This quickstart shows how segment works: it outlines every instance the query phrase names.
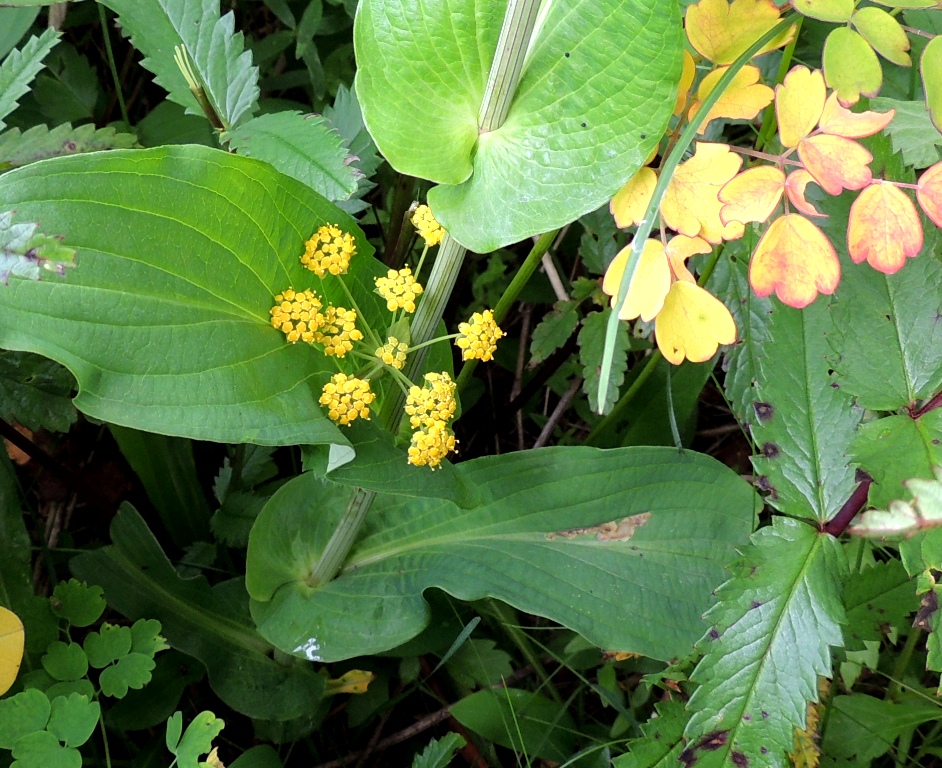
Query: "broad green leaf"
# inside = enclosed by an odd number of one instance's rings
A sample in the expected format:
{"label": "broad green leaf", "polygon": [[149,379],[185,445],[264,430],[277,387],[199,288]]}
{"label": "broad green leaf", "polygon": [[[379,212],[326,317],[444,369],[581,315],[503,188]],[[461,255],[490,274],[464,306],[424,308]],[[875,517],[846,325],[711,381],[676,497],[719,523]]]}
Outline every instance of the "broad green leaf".
{"label": "broad green leaf", "polygon": [[876,51],[890,61],[900,66],[909,67],[912,63],[908,52],[910,45],[906,32],[895,18],[881,9],[873,7],[867,7],[855,11],[851,20],[852,24]]}
{"label": "broad green leaf", "polygon": [[925,95],[927,108],[931,116],[933,123],[938,130],[942,131],[942,38],[936,36],[928,44],[923,51],[920,63],[920,67]]}
{"label": "broad green leaf", "polygon": [[466,744],[465,739],[457,733],[449,732],[440,739],[432,739],[422,752],[415,755],[411,768],[446,768],[451,765],[454,754]]}
{"label": "broad green leaf", "polygon": [[280,665],[268,657],[272,647],[255,632],[243,604],[231,602],[222,591],[224,584],[211,588],[203,578],[183,579],[178,575],[141,517],[127,504],[118,511],[111,528],[112,546],[80,555],[72,561],[73,571],[102,584],[111,604],[131,619],[150,618],[160,621],[163,634],[171,646],[200,660],[206,666],[213,689],[228,706],[252,717],[268,720],[289,720],[307,712],[317,703],[324,685],[323,679],[304,668]]}
{"label": "broad green leaf", "polygon": [[224,720],[217,718],[211,711],[203,711],[196,715],[193,720],[187,727],[175,749],[171,750],[176,757],[179,768],[197,768],[198,758],[212,749],[212,742],[224,728]]}
{"label": "broad green leaf", "polygon": [[669,700],[656,705],[657,715],[641,726],[645,736],[629,741],[629,752],[611,761],[614,768],[675,768],[680,754],[684,749],[683,732],[688,718],[682,702],[675,700]]}
{"label": "broad green leaf", "polygon": [[631,345],[629,327],[627,323],[619,323],[616,332],[612,366],[604,404],[598,402],[599,390],[599,381],[607,323],[612,310],[606,308],[600,312],[591,312],[583,320],[578,336],[579,350],[579,360],[583,370],[583,391],[588,395],[590,408],[597,413],[608,413],[618,399],[620,387],[624,381],[628,363],[627,355]]}
{"label": "broad green leaf", "polygon": [[463,726],[488,740],[507,748],[549,761],[560,762],[568,759],[576,749],[577,726],[561,704],[529,691],[509,687],[496,690],[482,690],[467,696],[450,707],[451,714]]}
{"label": "broad green leaf", "polygon": [[34,431],[43,428],[59,432],[67,432],[76,419],[76,412],[72,404],[71,392],[76,382],[69,372],[59,364],[37,355],[3,350],[0,354],[0,417],[9,422],[16,422]]}
{"label": "broad green leaf", "polygon": [[787,307],[776,301],[766,327],[770,339],[763,344],[752,406],[751,431],[760,453],[752,458],[760,489],[769,491],[768,503],[786,514],[826,521],[843,505],[855,487],[855,472],[849,465],[849,449],[862,414],[847,395],[831,386],[826,355],[831,351],[826,338],[833,330],[833,318],[822,299],[801,310]]}
{"label": "broad green leaf", "polygon": [[844,271],[840,288],[832,301],[831,315],[837,332],[828,336],[834,351],[829,356],[836,373],[836,380],[843,391],[854,396],[863,408],[880,411],[893,411],[932,396],[942,387],[942,324],[938,319],[942,314],[942,292],[926,290],[926,286],[942,285],[942,263],[927,250],[922,256],[913,260],[897,273],[888,275],[863,265],[849,265]]}
{"label": "broad green leaf", "polygon": [[48,721],[51,710],[51,702],[44,693],[35,689],[27,689],[11,697],[0,700],[0,749],[10,750],[19,739],[30,733],[44,729]]}
{"label": "broad green leaf", "polygon": [[601,206],[637,171],[663,131],[670,116],[681,65],[681,26],[676,2],[660,0],[562,0],[545,4],[508,117],[501,128],[479,133],[479,113],[506,6],[484,0],[430,0],[416,14],[414,3],[403,0],[371,0],[360,4],[353,33],[358,64],[356,87],[368,128],[381,151],[396,170],[443,184],[429,192],[429,203],[439,220],[457,241],[474,251],[485,252],[561,226]]}
{"label": "broad green leaf", "polygon": [[39,37],[32,37],[19,49],[10,52],[0,65],[0,131],[6,127],[4,120],[18,106],[18,99],[28,91],[32,80],[43,67],[43,60],[60,39],[60,33],[49,26]]}
{"label": "broad green leaf", "polygon": [[899,560],[892,559],[885,562],[879,562],[855,574],[848,580],[844,595],[844,601],[847,613],[847,626],[844,632],[846,650],[863,650],[865,641],[883,640],[885,627],[902,628],[909,623],[908,618],[918,607],[913,583]]}
{"label": "broad green leaf", "polygon": [[905,163],[918,169],[927,168],[942,159],[942,133],[933,124],[924,103],[920,101],[903,101],[882,97],[878,97],[870,101],[871,108],[882,113],[893,109],[897,112],[885,131],[890,137],[894,152],[900,152]]}
{"label": "broad green leaf", "polygon": [[15,768],[82,768],[82,755],[74,748],[62,746],[56,736],[47,731],[38,731],[24,736],[13,746],[12,755],[15,759]]}
{"label": "broad green leaf", "polygon": [[[606,451],[571,446],[471,460],[454,467],[480,494],[482,503],[467,510],[443,499],[377,496],[360,537],[337,579],[316,589],[304,581],[318,558],[347,499],[309,474],[294,479],[276,494],[257,521],[249,546],[247,587],[253,598],[251,610],[262,634],[281,649],[314,660],[333,661],[390,649],[417,635],[429,622],[429,608],[422,593],[434,586],[464,601],[492,597],[570,627],[601,647],[635,651],[661,659],[685,655],[702,629],[699,618],[732,550],[751,530],[756,499],[751,489],[732,472],[706,456],[664,448],[629,448]],[[649,514],[649,518],[631,523],[632,516]]]}
{"label": "broad green leaf", "polygon": [[48,158],[111,149],[124,149],[133,147],[138,142],[134,134],[117,132],[113,127],[95,128],[94,124],[85,124],[74,128],[67,123],[51,129],[44,125],[35,126],[22,133],[16,127],[4,132],[0,137],[0,170],[17,167]]}
{"label": "broad green leaf", "polygon": [[873,421],[861,426],[851,448],[854,462],[874,479],[869,496],[870,505],[884,509],[892,500],[906,497],[903,482],[912,478],[933,478],[933,467],[942,466],[942,409],[936,409],[914,420],[907,415],[895,415]]}
{"label": "broad green leaf", "polygon": [[68,696],[61,696],[52,700],[51,711],[47,729],[68,747],[78,747],[82,745],[88,740],[98,723],[101,713],[99,703],[79,694],[72,694]]}
{"label": "broad green leaf", "polygon": [[269,163],[279,171],[298,180],[330,200],[346,200],[357,188],[357,175],[353,166],[347,163],[348,156],[339,135],[332,131],[324,118],[314,115],[303,116],[300,112],[286,111],[272,114],[261,115],[241,124],[231,132],[222,134],[221,139],[241,155],[256,158]]}
{"label": "broad green leaf", "polygon": [[233,762],[227,768],[283,768],[283,764],[276,751],[268,744],[253,747],[242,754]]}
{"label": "broad green leaf", "polygon": [[848,27],[836,27],[828,36],[823,50],[822,65],[827,84],[832,89],[837,92],[840,103],[845,106],[855,104],[861,96],[876,96],[882,84],[882,69],[876,54],[864,38],[854,30]]}
{"label": "broad green leaf", "polygon": [[137,653],[131,653],[119,658],[115,664],[104,669],[99,676],[99,684],[103,694],[120,699],[127,695],[129,688],[140,689],[151,681],[151,674],[156,664],[151,656]]}
{"label": "broad green leaf", "polygon": [[371,257],[372,249],[352,220],[315,192],[258,161],[198,146],[173,146],[141,151],[120,151],[57,159],[12,171],[0,177],[0,209],[14,207],[27,219],[53,221],[68,245],[77,248],[80,266],[65,278],[49,277],[38,283],[14,281],[0,293],[0,347],[34,351],[61,362],[75,374],[80,389],[74,405],[95,418],[147,431],[221,441],[278,444],[344,443],[343,437],[317,404],[320,389],[337,367],[309,344],[292,345],[268,322],[274,295],[288,287],[313,287],[340,306],[348,301],[336,279],[319,280],[299,263],[305,241],[322,224],[333,221],[355,236],[358,250],[345,281],[370,324],[384,323],[388,314],[373,291],[373,279],[383,268]]}
{"label": "broad green leaf", "polygon": [[253,66],[251,54],[244,50],[243,33],[234,33],[234,17],[231,12],[220,18],[219,3],[215,0],[102,0],[103,4],[118,14],[121,28],[144,57],[140,64],[155,74],[155,82],[168,91],[168,98],[184,107],[192,114],[203,114],[174,58],[174,47],[182,44],[186,47],[209,98],[228,131],[234,128],[255,109],[259,93],[257,68]]}
{"label": "broad green leaf", "polygon": [[81,646],[76,643],[67,643],[57,640],[50,644],[45,654],[42,658],[42,664],[47,673],[55,679],[61,681],[74,681],[86,676],[88,669],[88,659]]}
{"label": "broad green leaf", "polygon": [[773,525],[756,532],[741,561],[733,567],[734,577],[716,591],[718,602],[705,617],[714,626],[699,643],[704,655],[690,678],[699,684],[687,707],[692,713],[685,732],[687,747],[680,760],[689,765],[696,761],[699,768],[725,765],[776,766],[793,747],[794,728],[804,728],[808,701],[818,700],[818,675],[831,675],[831,646],[842,645],[841,625],[845,620],[841,594],[848,568],[844,552],[835,538],[793,518],[775,517]]}

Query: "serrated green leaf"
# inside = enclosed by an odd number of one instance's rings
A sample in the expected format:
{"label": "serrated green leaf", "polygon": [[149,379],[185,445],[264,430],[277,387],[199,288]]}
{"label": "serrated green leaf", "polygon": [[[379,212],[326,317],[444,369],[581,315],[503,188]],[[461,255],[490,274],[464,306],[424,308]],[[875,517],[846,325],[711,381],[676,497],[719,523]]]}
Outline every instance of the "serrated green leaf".
{"label": "serrated green leaf", "polygon": [[906,415],[890,416],[862,425],[850,448],[853,460],[874,479],[869,496],[871,506],[884,509],[893,500],[905,497],[904,482],[912,478],[933,478],[933,467],[942,465],[942,408],[925,414],[916,420]]}
{"label": "serrated green leaf", "polygon": [[151,656],[137,653],[130,653],[117,660],[115,664],[104,669],[99,676],[99,683],[102,693],[119,699],[126,696],[129,688],[142,689],[151,679],[151,674],[155,666],[155,662]]}
{"label": "serrated green leaf", "polygon": [[120,150],[81,157],[62,157],[0,175],[0,209],[15,206],[24,217],[56,221],[57,228],[78,251],[81,265],[64,281],[53,276],[38,283],[18,281],[0,292],[0,347],[41,352],[69,367],[81,386],[74,405],[97,419],[148,431],[220,441],[284,444],[345,443],[341,432],[327,419],[317,402],[322,385],[336,369],[336,361],[308,344],[291,345],[269,324],[273,295],[287,288],[315,286],[333,303],[344,306],[349,302],[337,280],[319,280],[299,263],[305,242],[322,223],[334,222],[355,236],[358,251],[344,280],[371,327],[380,327],[388,316],[372,281],[384,268],[371,257],[373,250],[353,221],[318,194],[260,162],[196,145],[137,151]]}
{"label": "serrated green leaf", "polygon": [[656,705],[657,717],[653,717],[641,727],[645,737],[630,740],[627,754],[619,756],[612,761],[613,768],[675,768],[680,754],[684,747],[683,735],[688,716],[681,701],[670,700]]}
{"label": "serrated green leaf", "polygon": [[30,222],[13,224],[13,211],[0,212],[0,281],[7,283],[11,276],[37,281],[41,279],[44,270],[61,277],[65,275],[66,269],[74,266],[75,251],[63,245],[61,236],[48,236],[38,230],[38,224]]}
{"label": "serrated green leaf", "polygon": [[696,759],[698,768],[740,763],[740,755],[752,766],[775,766],[793,746],[794,729],[805,727],[807,703],[818,699],[818,675],[831,676],[831,646],[840,646],[845,618],[841,595],[848,568],[844,551],[833,537],[795,519],[776,517],[772,526],[757,531],[729,581],[717,590],[718,602],[705,617],[714,626],[699,644],[705,654],[690,679],[700,684],[687,706],[692,712],[686,731],[688,759],[680,758],[689,765]]}
{"label": "serrated green leaf", "polygon": [[124,32],[143,55],[142,66],[155,74],[155,82],[168,91],[168,98],[186,108],[188,113],[200,115],[204,114],[174,59],[174,47],[181,44],[185,46],[212,103],[227,130],[233,129],[255,109],[259,93],[257,68],[253,66],[251,54],[244,50],[243,33],[234,33],[234,17],[231,12],[220,18],[219,3],[214,0],[145,0],[103,0],[103,4],[119,14],[119,21]]}
{"label": "serrated green leaf", "polygon": [[86,627],[98,620],[106,606],[101,587],[96,585],[90,586],[73,578],[66,582],[60,582],[53,591],[53,611],[56,615],[69,621],[74,627]]}
{"label": "serrated green leaf", "polygon": [[[271,646],[257,634],[243,603],[232,603],[219,588],[211,589],[203,578],[183,579],[176,572],[143,520],[132,507],[125,505],[118,512],[111,526],[112,545],[77,557],[72,562],[73,571],[103,585],[112,605],[131,619],[154,618],[161,622],[161,631],[171,646],[198,659],[206,666],[213,689],[225,703],[242,713],[264,720],[289,720],[316,706],[324,687],[324,679],[307,668],[282,666],[269,657]],[[239,675],[231,674],[237,667]],[[244,588],[237,584],[243,596]]]}
{"label": "serrated green leaf", "polygon": [[0,131],[6,127],[4,120],[17,107],[19,98],[27,92],[33,79],[43,66],[43,60],[60,39],[60,33],[49,26],[39,37],[32,37],[19,49],[10,52],[0,65]]}
{"label": "serrated green leaf", "polygon": [[465,739],[457,733],[450,732],[439,739],[432,739],[422,752],[415,755],[412,764],[412,768],[447,768],[451,763],[455,753],[465,745]]}
{"label": "serrated green leaf", "polygon": [[83,647],[88,658],[88,662],[92,667],[101,669],[127,655],[131,651],[132,637],[131,628],[104,623],[101,628],[100,632],[92,632],[87,635],[83,643]]}
{"label": "serrated green leaf", "polygon": [[47,731],[39,731],[27,735],[20,739],[13,747],[12,754],[15,760],[13,764],[16,768],[82,768],[82,755],[74,748],[61,746],[59,740],[51,733]]}
{"label": "serrated green leaf", "polygon": [[507,120],[497,130],[479,132],[478,117],[506,6],[482,0],[436,0],[424,4],[420,15],[408,0],[371,0],[360,4],[354,31],[357,61],[356,87],[369,129],[381,151],[397,170],[443,184],[429,192],[429,203],[441,223],[459,243],[481,253],[562,226],[607,202],[644,161],[668,121],[681,64],[681,27],[676,3],[659,0],[599,0],[593,3],[559,0],[544,7]]}
{"label": "serrated green leaf", "polygon": [[[658,658],[686,655],[700,630],[700,616],[734,541],[742,541],[752,527],[755,495],[737,475],[706,456],[664,448],[599,449],[566,447],[464,461],[454,469],[479,492],[482,503],[463,510],[445,499],[377,496],[357,544],[337,579],[316,589],[305,582],[343,508],[344,499],[330,497],[314,476],[302,475],[280,489],[258,519],[249,542],[247,587],[253,598],[251,609],[260,631],[281,649],[310,659],[333,661],[388,649],[416,636],[430,620],[424,592],[433,586],[465,601],[490,596],[571,627],[600,647],[636,651]],[[609,541],[597,525],[651,512],[627,541],[617,536]]]}
{"label": "serrated green leaf", "polygon": [[844,632],[846,650],[863,650],[865,641],[883,640],[885,627],[904,627],[908,617],[918,606],[913,583],[900,561],[894,559],[884,562],[880,562],[855,574],[848,580],[844,595],[844,601],[847,614],[847,626]]}
{"label": "serrated green leaf", "polygon": [[357,189],[349,199],[339,204],[341,208],[352,215],[369,207],[361,198],[377,185],[371,179],[383,161],[364,123],[361,109],[354,90],[340,83],[333,104],[326,107],[323,114],[339,132],[349,153],[349,160],[352,166],[359,171],[359,175]]}
{"label": "serrated green leaf", "polygon": [[84,744],[89,738],[98,724],[101,713],[99,702],[91,701],[85,696],[74,693],[68,696],[60,696],[53,699],[47,730],[55,736],[68,747],[78,747]]}
{"label": "serrated green leaf", "polygon": [[828,356],[836,372],[836,380],[843,391],[854,396],[863,408],[880,411],[893,411],[932,396],[942,387],[942,324],[938,319],[942,314],[942,292],[926,290],[926,286],[942,284],[942,262],[926,253],[895,274],[887,275],[865,266],[850,266],[844,271],[840,288],[832,304],[832,315],[836,332],[828,336],[834,351]]}
{"label": "serrated green leaf", "polygon": [[831,386],[826,355],[831,351],[826,338],[833,330],[833,320],[826,304],[819,300],[801,311],[776,303],[767,325],[769,340],[763,344],[754,396],[751,430],[755,442],[761,453],[752,459],[760,488],[770,491],[768,502],[786,514],[828,520],[843,504],[855,488],[855,473],[849,463],[848,452],[863,411],[847,395]]}
{"label": "serrated green leaf", "polygon": [[8,698],[0,699],[0,749],[10,750],[19,739],[30,733],[44,729],[48,721],[51,710],[51,702],[43,692],[35,689],[28,689]]}
{"label": "serrated green leaf", "polygon": [[560,301],[555,304],[552,311],[546,314],[533,331],[530,348],[531,363],[540,363],[566,342],[575,330],[579,323],[580,315],[578,310],[580,302],[574,301]]}
{"label": "serrated green leaf", "polygon": [[71,43],[63,42],[54,49],[45,61],[46,69],[37,76],[30,93],[40,111],[51,124],[70,123],[95,119],[96,105],[104,95],[98,73],[85,56],[79,53]]}
{"label": "serrated green leaf", "polygon": [[74,128],[66,122],[51,129],[44,125],[35,126],[22,133],[16,127],[4,132],[0,137],[0,170],[18,167],[47,158],[111,149],[122,149],[134,147],[138,139],[134,134],[117,132],[113,127],[96,128],[93,124],[86,124]]}
{"label": "serrated green leaf", "polygon": [[870,101],[871,108],[882,113],[894,109],[896,113],[892,121],[884,130],[890,137],[894,152],[900,152],[906,164],[918,169],[927,168],[939,161],[942,156],[942,133],[933,124],[924,103],[920,101],[903,101],[882,97],[876,97]]}
{"label": "serrated green leaf", "polygon": [[54,678],[61,681],[74,681],[85,676],[88,671],[88,659],[81,646],[76,643],[67,643],[57,640],[50,644],[41,660],[44,669]]}
{"label": "serrated green leaf", "polygon": [[345,200],[357,189],[357,172],[348,162],[348,156],[339,134],[330,130],[329,124],[323,117],[291,111],[284,111],[272,114],[261,115],[241,124],[231,132],[222,134],[221,139],[241,155],[252,157],[268,162],[279,171],[298,180],[330,200],[336,201]]}
{"label": "serrated green leaf", "polygon": [[0,417],[9,422],[16,422],[34,431],[43,428],[57,432],[67,432],[76,419],[77,414],[72,404],[71,393],[75,385],[74,377],[65,368],[51,360],[30,353],[1,350],[0,355]]}
{"label": "serrated green leaf", "polygon": [[217,718],[211,711],[203,711],[196,715],[187,727],[175,749],[170,750],[176,757],[179,768],[198,768],[198,758],[212,749],[212,741],[222,730],[224,726],[224,720]]}
{"label": "serrated green leaf", "polygon": [[618,398],[620,388],[623,383],[628,364],[627,356],[631,347],[629,324],[620,322],[617,327],[611,372],[604,404],[598,402],[600,373],[607,325],[611,309],[607,308],[602,311],[589,313],[583,320],[578,337],[580,363],[583,368],[583,391],[588,395],[590,407],[595,413],[606,413],[611,410]]}

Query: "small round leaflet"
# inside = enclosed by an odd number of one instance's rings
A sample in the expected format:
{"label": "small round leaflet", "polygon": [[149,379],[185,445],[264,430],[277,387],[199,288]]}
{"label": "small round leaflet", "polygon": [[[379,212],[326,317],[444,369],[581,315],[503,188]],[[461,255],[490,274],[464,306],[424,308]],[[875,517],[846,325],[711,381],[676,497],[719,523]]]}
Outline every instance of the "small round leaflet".
{"label": "small round leaflet", "polygon": [[0,606],[0,696],[7,692],[11,687],[17,676],[23,655],[25,638],[23,625],[18,616],[6,608]]}

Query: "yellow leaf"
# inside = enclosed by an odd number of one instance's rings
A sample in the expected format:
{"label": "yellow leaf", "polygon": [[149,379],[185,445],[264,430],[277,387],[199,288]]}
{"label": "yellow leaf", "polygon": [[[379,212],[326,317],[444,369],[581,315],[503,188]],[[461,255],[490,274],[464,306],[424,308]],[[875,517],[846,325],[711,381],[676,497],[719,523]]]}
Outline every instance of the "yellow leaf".
{"label": "yellow leaf", "polygon": [[[648,239],[645,244],[625,302],[618,316],[623,320],[631,320],[640,316],[645,322],[655,317],[662,307],[670,286],[670,272],[664,246],[658,239]],[[631,250],[630,244],[619,252],[608,267],[603,282],[603,291],[612,297],[612,306],[615,306],[619,288]]]}
{"label": "yellow leaf", "polygon": [[[724,0],[702,0],[695,5],[689,6],[686,13],[685,24],[688,39],[695,50],[709,60],[717,64],[730,64],[751,45],[778,23],[780,16],[780,10],[773,0],[732,0],[732,4]],[[771,41],[756,54],[757,56],[789,43],[796,29],[791,27]]]}
{"label": "yellow leaf", "polygon": [[817,184],[830,195],[839,195],[843,189],[856,190],[866,187],[873,178],[869,165],[873,157],[859,142],[839,136],[824,134],[818,134],[802,140],[798,147],[798,155]]}
{"label": "yellow leaf", "polygon": [[214,747],[207,756],[205,763],[212,768],[226,768],[224,763],[218,756],[218,747]]}
{"label": "yellow leaf", "polygon": [[750,265],[749,279],[754,291],[760,297],[767,297],[774,291],[783,303],[796,308],[803,308],[812,302],[819,293],[832,294],[840,281],[840,264],[834,247],[820,229],[807,219],[797,214],[786,214],[773,222],[758,243]]}
{"label": "yellow leaf", "polygon": [[791,204],[806,216],[828,218],[827,214],[820,213],[806,198],[806,188],[809,183],[816,183],[810,173],[805,168],[799,168],[788,175],[785,185],[786,193]]}
{"label": "yellow leaf", "polygon": [[712,358],[720,344],[733,344],[736,340],[736,326],[731,314],[724,304],[698,285],[682,280],[673,283],[662,308],[655,321],[655,334],[658,347],[666,359],[677,366],[685,359],[695,362],[703,362]]}
{"label": "yellow leaf", "polygon": [[921,175],[917,187],[917,200],[926,214],[938,227],[942,228],[942,161],[932,166]]}
{"label": "yellow leaf", "polygon": [[671,271],[676,279],[696,283],[695,279],[686,266],[686,259],[698,254],[712,253],[713,247],[700,237],[691,238],[683,235],[677,235],[670,240],[666,247],[666,255]]}
{"label": "yellow leaf", "polygon": [[16,679],[23,656],[25,638],[23,624],[17,615],[6,608],[0,606],[0,695],[6,693],[11,687]]}
{"label": "yellow leaf", "polygon": [[[772,101],[774,94],[772,89],[759,82],[761,75],[760,71],[756,66],[748,65],[737,72],[732,81],[712,107],[700,126],[699,133],[703,134],[711,120],[720,118],[752,120]],[[712,91],[729,67],[720,67],[709,73],[698,86],[698,101],[691,107],[687,118],[692,121],[699,110],[702,103]]]}
{"label": "yellow leaf", "polygon": [[642,167],[613,198],[610,204],[610,210],[618,227],[622,228],[639,224],[645,213],[652,197],[657,181],[657,173],[649,167]]}
{"label": "yellow leaf", "polygon": [[749,222],[765,222],[772,214],[782,197],[785,181],[785,173],[775,166],[757,166],[739,174],[723,187],[718,197],[724,204],[721,210],[721,219],[724,224],[730,221]]}
{"label": "yellow leaf", "polygon": [[326,686],[325,695],[329,696],[343,693],[352,694],[362,694],[367,691],[369,683],[375,679],[375,674],[369,671],[358,670],[354,669],[347,672],[337,679],[329,679]]}
{"label": "yellow leaf", "polygon": [[827,134],[851,138],[861,138],[873,135],[883,130],[892,121],[896,111],[892,109],[885,113],[870,111],[855,113],[840,105],[835,91],[827,98],[819,124],[820,130]]}
{"label": "yellow leaf", "polygon": [[858,264],[865,260],[874,268],[886,274],[893,274],[903,267],[907,258],[918,256],[923,244],[923,232],[919,216],[913,202],[895,185],[878,180],[864,190],[857,198],[851,207],[847,231],[848,251],[853,261]]}
{"label": "yellow leaf", "polygon": [[819,70],[810,71],[805,66],[796,66],[789,71],[782,84],[778,85],[775,90],[776,112],[781,143],[788,148],[796,147],[802,139],[809,135],[817,125],[824,107],[826,92],[824,76]]}
{"label": "yellow leaf", "polygon": [[678,90],[677,98],[675,103],[675,107],[673,112],[674,116],[679,116],[683,110],[687,102],[690,90],[696,75],[696,65],[692,55],[685,49],[683,56],[683,68]]}
{"label": "yellow leaf", "polygon": [[738,222],[722,223],[719,215],[722,204],[718,197],[719,190],[736,175],[742,163],[741,157],[731,152],[726,144],[697,143],[695,155],[678,167],[666,191],[661,206],[661,213],[668,226],[681,234],[691,237],[699,236],[713,244],[740,238],[744,231],[744,225]]}

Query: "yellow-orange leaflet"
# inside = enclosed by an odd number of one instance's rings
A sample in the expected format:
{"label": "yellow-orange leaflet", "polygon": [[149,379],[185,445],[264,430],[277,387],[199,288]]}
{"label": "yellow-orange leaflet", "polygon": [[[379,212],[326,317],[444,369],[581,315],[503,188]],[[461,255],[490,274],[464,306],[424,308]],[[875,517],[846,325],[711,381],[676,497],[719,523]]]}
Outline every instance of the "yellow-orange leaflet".
{"label": "yellow-orange leaflet", "polygon": [[877,181],[863,191],[857,198],[851,208],[847,231],[848,251],[853,261],[858,264],[865,260],[874,268],[886,274],[893,274],[903,267],[907,258],[918,256],[923,244],[923,231],[915,205],[904,193],[891,183]]}
{"label": "yellow-orange leaflet", "polygon": [[873,135],[883,130],[892,121],[896,111],[892,109],[885,113],[870,111],[855,113],[844,107],[839,103],[836,93],[832,93],[827,99],[819,123],[820,130],[827,134],[851,138],[861,138]]}
{"label": "yellow-orange leaflet", "polygon": [[932,166],[920,177],[917,187],[917,200],[926,214],[938,227],[942,227],[942,161]]}
{"label": "yellow-orange leaflet", "polygon": [[823,74],[818,70],[811,71],[803,66],[796,66],[789,71],[782,84],[776,86],[775,93],[776,112],[781,143],[789,149],[795,147],[816,128],[825,104],[826,88]]}
{"label": "yellow-orange leaflet", "polygon": [[796,308],[802,308],[813,302],[819,293],[832,294],[840,281],[840,265],[835,249],[822,231],[807,219],[797,214],[786,214],[773,221],[757,246],[750,265],[749,278],[753,289],[758,296],[767,297],[774,291],[783,303]]}
{"label": "yellow-orange leaflet", "polygon": [[0,696],[8,691],[16,679],[23,656],[25,638],[23,624],[17,615],[4,607],[0,606]]}
{"label": "yellow-orange leaflet", "polygon": [[785,181],[785,173],[775,166],[758,166],[740,173],[722,188],[718,197],[724,204],[721,210],[721,220],[725,224],[730,221],[749,222],[765,222],[771,215],[782,197]]}
{"label": "yellow-orange leaflet", "polygon": [[699,236],[713,244],[740,238],[744,231],[744,225],[738,222],[722,223],[719,215],[722,204],[718,197],[719,190],[736,175],[742,163],[742,158],[731,152],[727,145],[699,142],[694,156],[678,167],[666,191],[661,206],[661,213],[668,226],[681,234],[691,237]]}
{"label": "yellow-orange leaflet", "polygon": [[843,137],[824,134],[819,134],[800,141],[797,154],[817,184],[830,195],[839,195],[843,189],[856,190],[865,188],[873,180],[869,164],[873,159],[871,154],[858,142]]}
{"label": "yellow-orange leaflet", "polygon": [[696,73],[696,64],[691,54],[686,50],[684,50],[683,59],[683,67],[673,114],[679,117],[686,105],[690,90],[694,81]]}
{"label": "yellow-orange leaflet", "polygon": [[700,286],[683,280],[678,280],[672,284],[663,306],[655,321],[655,334],[658,347],[666,359],[677,366],[686,358],[692,362],[703,362],[712,358],[720,344],[730,344],[736,341],[736,327],[730,312],[721,302]]}
{"label": "yellow-orange leaflet", "polygon": [[[699,133],[703,134],[711,120],[718,118],[741,119],[753,120],[772,100],[775,93],[771,88],[759,82],[761,75],[760,71],[756,66],[748,65],[738,71],[732,81],[712,107],[700,126]],[[691,108],[688,114],[688,119],[692,120],[699,110],[702,103],[710,94],[729,67],[720,67],[709,73],[699,85],[697,94],[698,100]]]}
{"label": "yellow-orange leaflet", "polygon": [[634,225],[639,225],[650,202],[657,182],[657,176],[654,170],[648,167],[642,167],[625,185],[615,196],[610,203],[610,210],[618,227],[622,228]]}
{"label": "yellow-orange leaflet", "polygon": [[[670,286],[671,276],[664,245],[657,239],[648,239],[645,244],[625,302],[618,316],[623,320],[631,320],[640,316],[645,322],[655,317],[661,309]],[[612,297],[612,304],[614,308],[621,280],[631,251],[630,245],[620,251],[607,269],[603,282],[603,291]]]}
{"label": "yellow-orange leaflet", "polygon": [[[731,4],[724,0],[702,0],[687,9],[685,20],[686,33],[691,45],[704,57],[717,64],[730,64],[751,45],[778,23],[780,16],[780,10],[773,0],[733,0]],[[794,34],[795,28],[791,27],[768,43],[756,55],[772,50],[786,44]]]}
{"label": "yellow-orange leaflet", "polygon": [[692,274],[686,266],[686,260],[694,255],[710,253],[713,247],[703,239],[698,237],[691,238],[683,235],[677,235],[668,242],[665,251],[671,271],[675,279],[695,283],[696,281]]}
{"label": "yellow-orange leaflet", "polygon": [[827,218],[826,214],[820,213],[806,198],[806,188],[809,183],[815,183],[814,179],[806,169],[799,168],[788,175],[785,184],[786,193],[791,204],[802,213],[808,216]]}

